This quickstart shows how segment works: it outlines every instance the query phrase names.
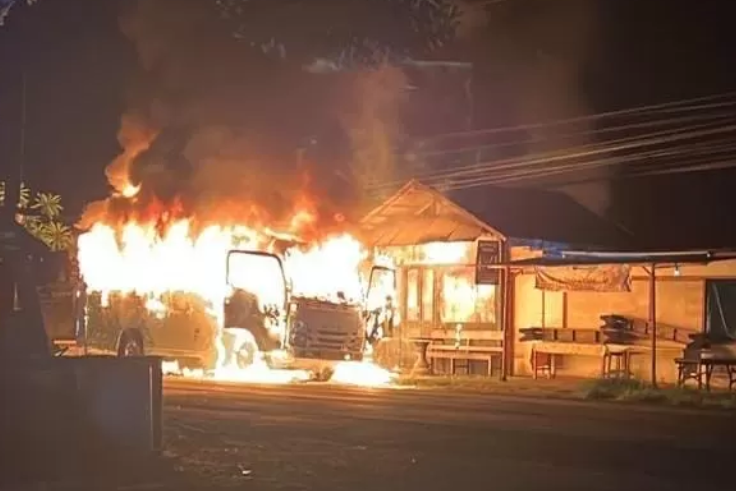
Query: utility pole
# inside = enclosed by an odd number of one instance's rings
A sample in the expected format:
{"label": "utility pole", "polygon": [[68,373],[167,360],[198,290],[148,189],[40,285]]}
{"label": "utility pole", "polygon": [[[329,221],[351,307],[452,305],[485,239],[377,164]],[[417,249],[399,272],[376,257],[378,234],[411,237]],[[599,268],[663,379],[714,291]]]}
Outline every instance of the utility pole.
{"label": "utility pole", "polygon": [[[14,159],[11,155],[2,165],[3,172],[0,178],[4,183],[4,198],[0,211],[0,230],[3,249],[11,250],[18,247],[18,225],[16,219],[21,193],[21,176],[22,162],[25,152],[25,116],[26,112],[25,103],[25,59],[17,52],[6,51],[2,53],[14,54],[9,60],[4,60],[7,64],[2,70],[9,75],[6,79],[9,83],[11,90],[17,87],[14,81],[20,81],[20,112],[13,114],[15,105],[11,104],[11,113],[3,115],[11,122],[11,131],[14,126],[12,122],[17,121],[20,126],[15,126],[20,132],[18,136],[19,145]],[[13,264],[6,251],[2,251],[3,257],[3,281],[0,281],[0,316],[5,319],[9,313],[13,311],[16,305],[17,279],[11,272]],[[5,25],[3,34],[12,37],[14,41],[23,42],[25,28],[22,15],[15,15],[12,22],[12,26]]]}
{"label": "utility pole", "polygon": [[[18,115],[7,114],[8,120],[13,121],[17,117],[19,133],[17,160],[11,158],[10,162],[5,162],[3,174],[0,178],[5,182],[5,196],[3,205],[0,209],[0,227],[4,229],[15,224],[15,216],[17,212],[21,194],[21,187],[26,145],[25,137],[26,121],[26,70],[25,59],[17,48],[12,51],[15,55],[9,67],[3,67],[3,71],[12,73],[15,71],[18,75],[20,83],[20,106]],[[8,36],[13,43],[19,46],[25,46],[27,27],[24,17],[24,5],[14,5],[18,11],[13,16],[2,28]]]}
{"label": "utility pole", "polygon": [[[35,281],[34,266],[30,256],[35,256],[39,250],[39,244],[16,219],[19,207],[26,149],[26,124],[27,108],[26,59],[17,47],[28,45],[25,41],[29,34],[29,22],[24,15],[24,10],[20,9],[13,17],[12,27],[5,26],[4,36],[12,29],[12,39],[6,37],[4,41],[11,41],[15,48],[6,52],[15,55],[5,62],[9,64],[5,73],[17,74],[15,80],[20,82],[19,104],[18,113],[7,115],[9,120],[18,122],[18,144],[16,156],[4,165],[4,172],[0,179],[5,180],[5,198],[0,211],[0,255],[2,259],[3,276],[0,285],[0,305],[2,321],[14,326],[11,332],[21,326],[22,338],[10,338],[9,345],[0,346],[5,354],[11,353],[15,356],[32,356],[36,354],[51,355]],[[12,343],[19,343],[18,349]]]}

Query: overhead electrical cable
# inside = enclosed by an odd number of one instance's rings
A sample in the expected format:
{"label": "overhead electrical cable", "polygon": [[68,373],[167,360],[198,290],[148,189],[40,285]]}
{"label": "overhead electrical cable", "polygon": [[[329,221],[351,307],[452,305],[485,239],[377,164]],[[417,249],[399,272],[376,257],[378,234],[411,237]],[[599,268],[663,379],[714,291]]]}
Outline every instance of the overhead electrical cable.
{"label": "overhead electrical cable", "polygon": [[[514,169],[522,169],[526,167],[577,158],[588,157],[601,154],[634,149],[714,135],[736,131],[736,124],[720,125],[714,128],[709,128],[710,124],[704,124],[681,128],[653,132],[646,135],[619,139],[601,144],[597,143],[555,151],[499,160],[495,162],[487,162],[426,173],[416,177],[423,181],[436,180],[482,175],[491,171]],[[391,181],[390,182],[376,183],[366,187],[369,189],[399,186],[403,181]]]}
{"label": "overhead electrical cable", "polygon": [[530,123],[505,127],[489,128],[448,133],[425,137],[416,137],[416,139],[427,141],[500,133],[533,129],[592,121],[621,116],[630,115],[653,114],[670,109],[674,111],[699,110],[704,108],[736,106],[736,100],[720,103],[707,104],[703,105],[698,103],[731,97],[736,97],[736,91],[723,93],[682,100],[623,109],[543,122],[539,123]]}

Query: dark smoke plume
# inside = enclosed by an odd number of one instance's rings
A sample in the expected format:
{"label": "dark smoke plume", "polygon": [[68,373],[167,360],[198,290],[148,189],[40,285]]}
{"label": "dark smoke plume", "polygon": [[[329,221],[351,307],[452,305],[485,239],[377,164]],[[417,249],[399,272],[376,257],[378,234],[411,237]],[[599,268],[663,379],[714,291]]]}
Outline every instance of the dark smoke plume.
{"label": "dark smoke plume", "polygon": [[[587,0],[570,0],[563,2],[550,2],[543,0],[530,0],[525,2],[511,2],[491,8],[488,18],[489,45],[498,68],[506,71],[508,80],[506,90],[513,93],[515,119],[519,124],[548,122],[581,116],[592,113],[585,89],[586,67],[597,45],[600,23],[597,5]],[[595,142],[592,124],[584,122],[576,125],[554,126],[541,126],[529,131],[529,140],[535,141],[526,148],[527,153],[558,151]],[[564,187],[573,197],[596,212],[603,213],[609,206],[609,190],[606,184]],[[606,170],[581,171],[574,179],[606,178]]]}
{"label": "dark smoke plume", "polygon": [[[121,19],[121,28],[136,48],[140,61],[140,72],[130,99],[130,111],[123,117],[119,138],[123,152],[107,169],[108,180],[119,196],[89,206],[79,226],[87,226],[96,220],[112,221],[145,217],[160,210],[173,210],[178,214],[195,217],[203,221],[238,221],[259,219],[271,223],[286,219],[307,202],[325,218],[352,205],[344,191],[337,201],[330,189],[336,187],[345,188],[345,183],[335,170],[336,162],[313,162],[305,152],[310,135],[331,123],[338,105],[334,99],[340,93],[341,75],[310,73],[237,43],[225,29],[211,3],[194,0],[141,0],[131,3]],[[132,188],[140,188],[134,200],[122,197]]]}
{"label": "dark smoke plume", "polygon": [[[368,180],[392,178],[394,141],[401,131],[397,113],[406,84],[400,70],[381,66],[382,62],[414,52],[431,50],[452,40],[458,8],[449,0],[323,0],[319,2],[251,2],[244,0],[130,0],[121,18],[120,27],[137,51],[141,66],[119,136],[123,151],[106,172],[117,194],[104,203],[93,203],[86,211],[81,227],[100,219],[110,221],[139,218],[164,210],[209,221],[260,219],[279,222],[307,204],[322,217],[357,213],[361,187]],[[326,66],[352,59],[336,70],[309,70],[321,56],[331,57]]]}

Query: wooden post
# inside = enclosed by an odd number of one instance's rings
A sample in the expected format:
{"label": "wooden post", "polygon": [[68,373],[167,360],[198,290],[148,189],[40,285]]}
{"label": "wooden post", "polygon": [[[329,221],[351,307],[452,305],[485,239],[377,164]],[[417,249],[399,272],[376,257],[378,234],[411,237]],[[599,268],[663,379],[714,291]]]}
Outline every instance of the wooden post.
{"label": "wooden post", "polygon": [[515,293],[515,276],[511,268],[506,267],[506,294],[505,301],[506,305],[505,312],[505,321],[507,329],[505,337],[505,343],[508,343],[507,356],[507,376],[514,376],[514,366],[516,342],[516,337],[514,317]]}
{"label": "wooden post", "polygon": [[500,317],[502,330],[502,349],[501,364],[500,381],[507,381],[508,371],[509,346],[508,337],[509,339],[508,332],[509,328],[507,320],[507,314],[508,284],[508,267],[504,267],[500,272],[500,289],[501,299],[500,303],[501,307]]}
{"label": "wooden post", "polygon": [[[501,372],[501,381],[506,381],[511,371],[511,366],[513,363],[513,350],[514,336],[510,302],[512,301],[511,292],[511,280],[510,267],[507,265],[500,270],[501,315],[502,335],[503,342],[502,349]],[[506,241],[502,241],[500,247],[500,259],[503,263],[508,264],[510,255]]]}
{"label": "wooden post", "polygon": [[649,319],[651,334],[651,380],[652,386],[656,388],[657,386],[657,330],[656,307],[656,264],[652,263],[650,271],[649,292]]}

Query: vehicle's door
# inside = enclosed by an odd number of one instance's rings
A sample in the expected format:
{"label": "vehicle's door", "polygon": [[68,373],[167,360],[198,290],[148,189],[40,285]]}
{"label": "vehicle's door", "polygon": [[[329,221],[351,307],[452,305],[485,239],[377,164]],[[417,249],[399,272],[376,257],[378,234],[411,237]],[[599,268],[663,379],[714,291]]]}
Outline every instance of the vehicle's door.
{"label": "vehicle's door", "polygon": [[274,332],[274,323],[284,318],[287,305],[287,284],[282,263],[278,256],[264,252],[235,250],[229,252],[227,258],[227,283],[232,293],[226,300],[224,308],[224,328],[244,328],[250,330],[261,348],[271,345],[280,339],[283,333]]}
{"label": "vehicle's door", "polygon": [[396,274],[394,269],[375,265],[370,270],[365,302],[367,317],[367,324],[366,328],[368,341],[372,343],[383,337],[392,335],[392,329],[394,325],[394,317],[397,306],[396,289]]}
{"label": "vehicle's door", "polygon": [[147,309],[148,315],[146,324],[151,341],[157,352],[184,355],[197,351],[196,333],[207,323],[208,318],[205,301],[197,295],[186,292],[175,292],[166,293],[159,298],[147,300]]}

